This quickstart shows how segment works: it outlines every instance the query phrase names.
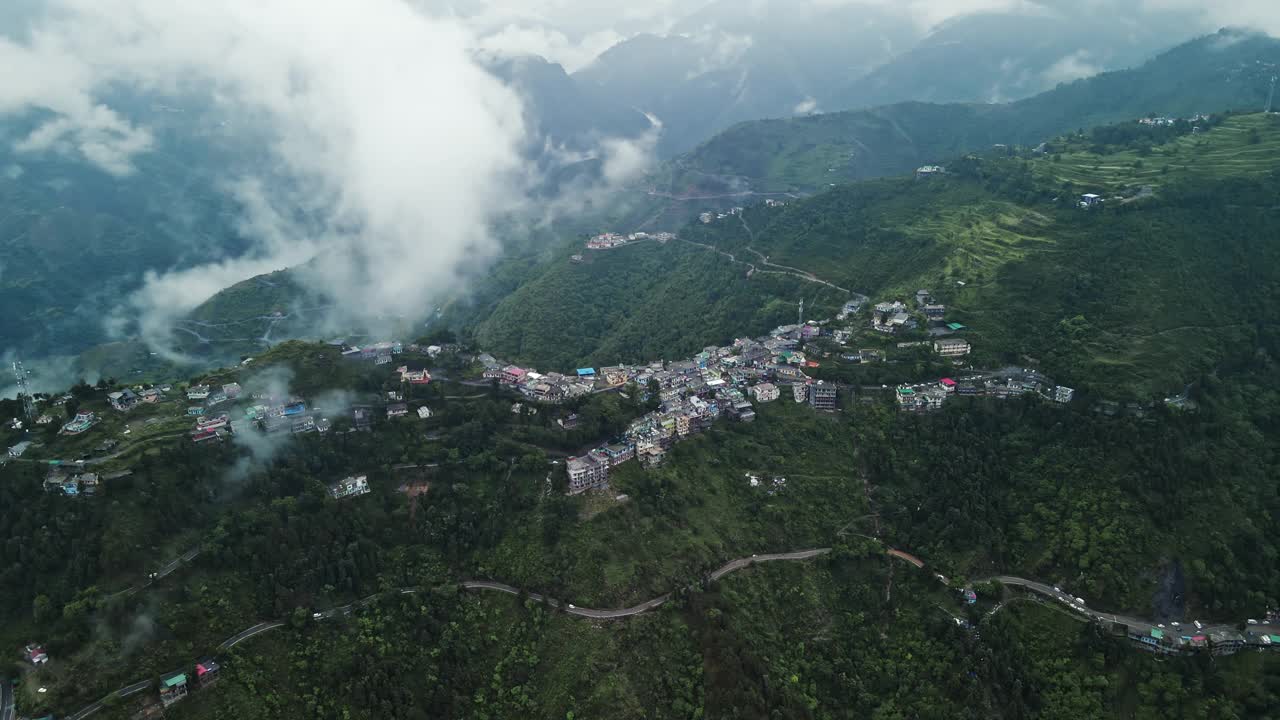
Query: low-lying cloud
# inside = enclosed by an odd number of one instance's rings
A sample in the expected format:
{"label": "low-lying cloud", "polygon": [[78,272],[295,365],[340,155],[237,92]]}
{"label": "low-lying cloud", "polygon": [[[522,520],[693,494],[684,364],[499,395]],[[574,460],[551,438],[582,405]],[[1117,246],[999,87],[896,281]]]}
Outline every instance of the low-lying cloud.
{"label": "low-lying cloud", "polygon": [[488,230],[494,217],[519,207],[531,182],[519,152],[527,138],[520,98],[475,62],[476,38],[461,23],[427,15],[403,0],[52,0],[29,28],[0,39],[0,61],[7,78],[0,86],[0,114],[42,114],[47,118],[15,145],[18,153],[57,152],[80,158],[118,176],[135,172],[136,159],[156,146],[152,129],[113,106],[119,89],[163,98],[196,98],[263,146],[257,167],[240,168],[220,184],[244,209],[240,231],[255,242],[249,253],[195,269],[148,274],[124,315],[153,337],[162,336],[168,323],[228,285],[263,272],[306,262],[307,284],[334,300],[339,322],[424,314],[432,300],[461,286],[460,267],[480,267],[500,249]]}

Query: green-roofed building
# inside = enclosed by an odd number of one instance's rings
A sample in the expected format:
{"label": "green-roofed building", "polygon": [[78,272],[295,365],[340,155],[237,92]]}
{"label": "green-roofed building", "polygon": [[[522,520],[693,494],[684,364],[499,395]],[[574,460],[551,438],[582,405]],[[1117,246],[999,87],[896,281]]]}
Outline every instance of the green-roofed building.
{"label": "green-roofed building", "polygon": [[1161,641],[1164,637],[1164,631],[1160,629],[1156,628],[1152,628],[1150,633],[1151,637]]}
{"label": "green-roofed building", "polygon": [[1268,636],[1273,644],[1280,645],[1280,635],[1274,634]]}
{"label": "green-roofed building", "polygon": [[956,322],[952,322],[947,324],[947,328],[952,331],[959,331],[967,329],[965,325]]}
{"label": "green-roofed building", "polygon": [[187,675],[183,672],[175,672],[160,677],[160,697],[164,706],[167,707],[186,697],[188,692],[187,683]]}

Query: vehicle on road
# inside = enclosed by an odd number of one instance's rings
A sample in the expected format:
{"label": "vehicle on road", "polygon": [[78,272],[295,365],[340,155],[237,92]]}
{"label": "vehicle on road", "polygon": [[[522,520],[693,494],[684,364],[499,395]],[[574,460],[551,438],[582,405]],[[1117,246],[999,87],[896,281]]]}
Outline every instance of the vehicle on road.
{"label": "vehicle on road", "polygon": [[158,578],[158,573],[156,572],[151,572],[147,575],[149,580],[154,580]]}
{"label": "vehicle on road", "polygon": [[1054,592],[1060,593],[1062,592],[1060,588],[1061,587],[1055,586],[1053,588]]}
{"label": "vehicle on road", "polygon": [[1085,603],[1083,599],[1079,597],[1074,598],[1075,602],[1081,606],[1085,606]]}
{"label": "vehicle on road", "polygon": [[571,603],[567,605],[569,609],[576,609],[576,606],[573,604]]}
{"label": "vehicle on road", "polygon": [[1200,621],[1196,620],[1197,621],[1193,621],[1193,623],[1197,630],[1199,630],[1203,629],[1203,625]]}
{"label": "vehicle on road", "polygon": [[323,613],[319,612],[315,612],[312,617],[317,620],[323,618]]}
{"label": "vehicle on road", "polygon": [[1247,619],[1247,624],[1251,625],[1255,625],[1259,624],[1258,620],[1250,618],[1251,619]]}

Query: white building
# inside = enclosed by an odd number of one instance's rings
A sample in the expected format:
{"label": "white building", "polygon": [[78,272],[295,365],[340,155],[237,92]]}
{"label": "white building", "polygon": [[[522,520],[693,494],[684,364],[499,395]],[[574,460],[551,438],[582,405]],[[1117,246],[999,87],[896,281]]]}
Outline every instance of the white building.
{"label": "white building", "polygon": [[770,402],[776,400],[780,397],[780,391],[778,387],[771,383],[762,383],[751,388],[751,393],[757,402]]}
{"label": "white building", "polygon": [[956,357],[968,355],[971,350],[971,346],[967,340],[956,338],[944,338],[934,342],[934,348],[935,352],[943,357]]}
{"label": "white building", "polygon": [[427,406],[423,406],[417,409],[418,414],[419,418],[424,420],[429,419],[433,416],[432,412]]}

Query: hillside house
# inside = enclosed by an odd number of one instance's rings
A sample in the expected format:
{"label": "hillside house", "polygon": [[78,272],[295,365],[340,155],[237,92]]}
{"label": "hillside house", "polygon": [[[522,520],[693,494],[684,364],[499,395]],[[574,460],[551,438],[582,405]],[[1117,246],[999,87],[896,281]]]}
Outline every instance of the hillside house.
{"label": "hillside house", "polygon": [[807,385],[801,384],[792,385],[793,398],[795,403],[804,403],[808,401],[809,394]]}
{"label": "hillside house", "polygon": [[402,403],[398,403],[387,406],[386,412],[388,419],[392,419],[406,416],[409,412],[407,404]]}
{"label": "hillside house", "polygon": [[212,392],[210,387],[206,385],[196,385],[187,389],[187,398],[190,400],[207,400]]}
{"label": "hillside house", "polygon": [[160,698],[164,707],[168,707],[186,697],[188,693],[187,680],[186,674],[182,672],[175,672],[161,677],[159,685]]}
{"label": "hillside house", "polygon": [[946,307],[940,304],[926,304],[923,308],[923,312],[927,319],[937,321],[944,319]]}
{"label": "hillside house", "polygon": [[931,303],[932,299],[931,292],[927,289],[918,289],[915,295],[916,305],[922,307]]}
{"label": "hillside house", "polygon": [[329,491],[331,495],[334,499],[343,499],[368,494],[370,491],[366,475],[347,477],[346,478],[330,486]]}
{"label": "hillside house", "polygon": [[140,395],[142,402],[149,404],[156,404],[163,398],[161,391],[156,388],[149,388],[141,392]]}
{"label": "hillside house", "polygon": [[230,383],[222,386],[222,392],[227,399],[232,400],[238,399],[241,394],[242,390],[241,386],[237,383]]}
{"label": "hillside house", "polygon": [[780,392],[779,387],[771,383],[762,383],[751,388],[751,393],[758,403],[771,402],[780,398]]}
{"label": "hillside house", "polygon": [[1066,404],[1071,402],[1074,396],[1074,389],[1063,386],[1056,386],[1054,392],[1054,399],[1056,403]]}
{"label": "hillside house", "polygon": [[527,371],[516,366],[512,365],[504,368],[502,372],[502,381],[509,385],[522,385],[526,379]]}
{"label": "hillside house", "polygon": [[838,405],[838,390],[836,385],[819,381],[816,383],[808,386],[809,392],[809,402],[812,407],[817,410],[828,411],[833,411],[837,409]]}
{"label": "hillside house", "polygon": [[917,168],[916,172],[916,179],[924,179],[942,176],[946,172],[944,167],[933,165],[928,165]]}
{"label": "hillside house", "polygon": [[432,411],[426,406],[421,406],[423,407],[419,407],[417,412],[420,419],[425,420],[430,419],[433,415]]}
{"label": "hillside house", "polygon": [[195,668],[198,685],[203,688],[213,685],[217,680],[220,673],[220,665],[212,658],[204,658],[197,662]]}
{"label": "hillside house", "polygon": [[1090,209],[1100,207],[1105,203],[1102,197],[1096,194],[1089,193],[1081,195],[1079,205],[1082,209]]}
{"label": "hillside house", "polygon": [[12,459],[20,458],[31,447],[32,443],[29,441],[22,441],[8,449],[8,457]]}
{"label": "hillside house", "polygon": [[110,406],[114,409],[121,412],[126,412],[135,408],[140,403],[140,399],[132,390],[126,389],[121,391],[111,393],[107,396]]}
{"label": "hillside house", "polygon": [[570,457],[566,462],[566,467],[569,479],[569,494],[577,494],[590,489],[607,486],[609,466],[607,462],[602,462],[589,455],[582,457]]}
{"label": "hillside house", "polygon": [[970,343],[966,340],[957,338],[945,338],[933,342],[935,352],[942,357],[958,357],[968,355],[971,351]]}
{"label": "hillside house", "polygon": [[87,411],[81,411],[70,421],[63,426],[62,432],[69,435],[81,434],[89,429],[98,422],[96,416],[93,412]]}

